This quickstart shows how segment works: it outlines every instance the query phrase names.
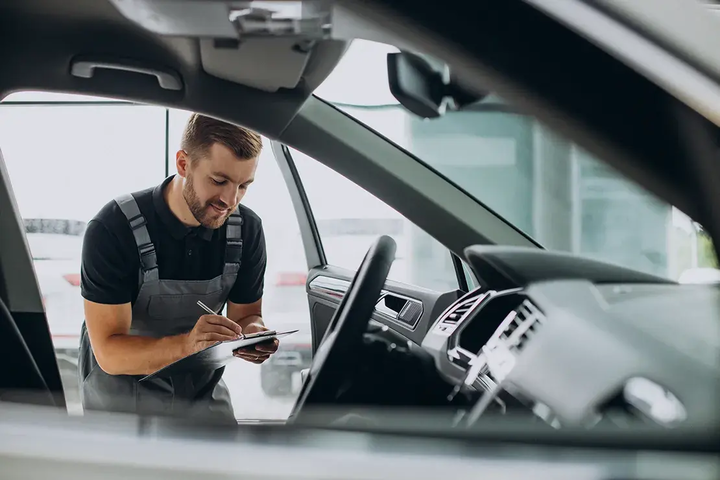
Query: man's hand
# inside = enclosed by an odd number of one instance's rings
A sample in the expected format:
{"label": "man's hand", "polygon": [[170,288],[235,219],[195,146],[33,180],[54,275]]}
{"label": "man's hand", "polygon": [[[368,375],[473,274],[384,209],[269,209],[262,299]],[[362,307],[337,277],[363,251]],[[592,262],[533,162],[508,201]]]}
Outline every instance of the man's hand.
{"label": "man's hand", "polygon": [[85,314],[87,329],[95,356],[102,370],[111,375],[148,375],[186,356],[202,350],[219,342],[237,339],[242,331],[242,326],[226,317],[215,315],[204,315],[198,319],[193,329],[187,333],[159,338],[147,337],[129,334],[132,318],[131,304],[115,305],[98,304],[85,299]]}
{"label": "man's hand", "polygon": [[[257,364],[261,364],[267,360],[270,356],[277,351],[279,344],[278,338],[271,341],[266,341],[251,346],[238,349],[233,352],[235,357]],[[265,326],[257,323],[251,323],[246,326],[244,330],[245,335],[269,330]]]}
{"label": "man's hand", "polygon": [[239,325],[228,318],[218,315],[208,315],[201,316],[194,327],[187,335],[187,343],[189,354],[195,353],[220,342],[238,339],[243,330]]}

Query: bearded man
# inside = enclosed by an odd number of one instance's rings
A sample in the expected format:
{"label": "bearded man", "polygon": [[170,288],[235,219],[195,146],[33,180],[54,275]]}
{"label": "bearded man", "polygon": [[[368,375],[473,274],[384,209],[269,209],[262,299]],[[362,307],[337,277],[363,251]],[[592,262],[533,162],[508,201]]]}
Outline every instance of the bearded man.
{"label": "bearded man", "polygon": [[[253,211],[240,203],[254,179],[263,140],[255,132],[209,117],[193,114],[188,121],[176,159],[177,174],[169,177],[156,187],[118,197],[104,206],[88,224],[83,243],[81,274],[81,292],[84,299],[85,320],[81,334],[79,369],[83,405],[85,409],[156,415],[200,416],[235,421],[228,391],[222,379],[224,369],[208,369],[140,382],[142,378],[186,356],[220,342],[237,339],[242,334],[267,330],[262,319],[262,300],[267,257],[261,220]],[[264,362],[279,347],[276,340],[234,353],[238,357],[256,364]],[[198,299],[217,313],[227,306],[225,315],[206,315],[197,304]]]}

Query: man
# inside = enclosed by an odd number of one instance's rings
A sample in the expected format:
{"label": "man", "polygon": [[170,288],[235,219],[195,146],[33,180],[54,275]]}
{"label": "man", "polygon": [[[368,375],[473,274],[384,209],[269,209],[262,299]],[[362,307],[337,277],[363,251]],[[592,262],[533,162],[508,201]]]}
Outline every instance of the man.
{"label": "man", "polygon": [[[120,197],[108,203],[88,224],[83,245],[81,283],[86,318],[82,333],[79,369],[83,404],[86,409],[140,413],[216,417],[229,420],[234,418],[228,391],[221,379],[224,370],[208,370],[139,382],[141,378],[186,356],[219,342],[237,339],[241,333],[252,333],[265,330],[261,310],[266,262],[265,241],[260,217],[240,202],[254,178],[262,143],[260,136],[243,128],[194,113],[188,121],[176,159],[177,173],[156,187]],[[275,341],[235,352],[237,357],[256,364],[263,363],[279,347]],[[197,304],[199,299],[217,313],[227,302],[227,316],[205,314]]]}

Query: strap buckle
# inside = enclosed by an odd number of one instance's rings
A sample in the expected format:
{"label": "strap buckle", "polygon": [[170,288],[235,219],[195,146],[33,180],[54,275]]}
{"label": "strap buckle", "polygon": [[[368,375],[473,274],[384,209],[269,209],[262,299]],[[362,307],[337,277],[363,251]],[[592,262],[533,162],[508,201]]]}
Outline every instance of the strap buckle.
{"label": "strap buckle", "polygon": [[156,252],[153,243],[146,243],[138,247],[140,255],[140,260],[142,267],[144,271],[148,271],[157,268],[158,265]]}
{"label": "strap buckle", "polygon": [[241,226],[243,223],[243,218],[240,214],[233,213],[226,221],[228,225],[236,225]]}
{"label": "strap buckle", "polygon": [[147,222],[145,218],[142,214],[140,214],[130,219],[128,219],[130,226],[133,231],[143,227],[143,226],[147,225]]}
{"label": "strap buckle", "polygon": [[227,240],[226,244],[225,259],[225,264],[236,264],[240,265],[242,263],[243,241],[242,239],[238,240]]}

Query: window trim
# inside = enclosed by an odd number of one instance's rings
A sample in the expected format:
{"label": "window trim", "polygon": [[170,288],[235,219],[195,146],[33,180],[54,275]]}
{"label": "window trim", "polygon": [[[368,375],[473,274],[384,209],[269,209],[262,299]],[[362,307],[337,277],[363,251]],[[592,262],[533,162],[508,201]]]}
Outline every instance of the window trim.
{"label": "window trim", "polygon": [[[308,270],[332,266],[356,271],[357,268],[342,267],[328,262],[317,223],[308,197],[298,170],[289,147],[277,141],[272,141],[271,145],[280,169],[286,181],[300,227],[303,244],[308,264]],[[452,259],[455,278],[455,288],[468,290],[468,284],[461,261],[452,251],[431,235],[423,230],[423,232],[438,243]],[[427,288],[420,285],[410,284],[392,279],[388,279],[394,282],[420,288]],[[357,186],[371,195],[375,195],[351,180]],[[410,219],[401,214],[404,220],[413,223]],[[383,200],[377,199],[387,205]]]}
{"label": "window trim", "polygon": [[317,224],[305,190],[298,171],[288,147],[274,139],[271,143],[271,148],[288,190],[295,212],[301,234],[308,270],[328,265]]}
{"label": "window trim", "polygon": [[165,136],[164,140],[165,152],[165,163],[164,161],[165,169],[165,178],[169,177],[170,165],[170,141],[169,137],[170,133],[170,109],[165,107]]}
{"label": "window trim", "polygon": [[458,284],[458,288],[466,292],[470,292],[470,285],[469,287],[466,271],[464,268],[462,260],[456,255],[448,249],[448,252],[451,256]]}

